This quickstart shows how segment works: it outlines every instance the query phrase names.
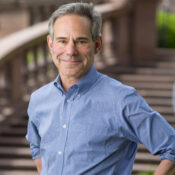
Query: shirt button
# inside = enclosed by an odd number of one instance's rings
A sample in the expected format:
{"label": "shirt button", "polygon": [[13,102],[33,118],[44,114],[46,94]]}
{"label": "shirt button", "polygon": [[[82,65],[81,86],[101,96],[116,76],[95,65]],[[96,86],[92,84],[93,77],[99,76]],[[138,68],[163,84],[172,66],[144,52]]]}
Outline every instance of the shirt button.
{"label": "shirt button", "polygon": [[62,152],[60,151],[57,153],[60,155],[62,155]]}
{"label": "shirt button", "polygon": [[81,96],[79,92],[78,97],[80,97]]}
{"label": "shirt button", "polygon": [[67,103],[70,103],[70,99],[67,99]]}
{"label": "shirt button", "polygon": [[67,127],[65,123],[62,127],[65,128]]}

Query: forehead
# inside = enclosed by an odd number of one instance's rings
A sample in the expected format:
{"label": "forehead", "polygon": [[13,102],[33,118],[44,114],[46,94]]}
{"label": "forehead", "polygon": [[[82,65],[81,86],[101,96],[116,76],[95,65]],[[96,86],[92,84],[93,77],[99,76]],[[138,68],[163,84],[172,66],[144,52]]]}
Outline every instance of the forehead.
{"label": "forehead", "polygon": [[65,15],[58,18],[56,20],[54,24],[54,34],[71,34],[69,33],[80,34],[91,35],[91,21],[88,17],[75,15],[76,14],[68,14],[70,15]]}

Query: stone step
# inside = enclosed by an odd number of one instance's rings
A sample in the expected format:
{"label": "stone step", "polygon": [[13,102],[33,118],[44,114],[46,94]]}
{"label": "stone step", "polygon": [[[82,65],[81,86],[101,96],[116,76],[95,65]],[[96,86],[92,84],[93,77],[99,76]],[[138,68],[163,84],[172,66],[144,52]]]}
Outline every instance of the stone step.
{"label": "stone step", "polygon": [[161,83],[172,83],[174,82],[174,78],[169,76],[157,75],[152,75],[136,74],[123,74],[118,76],[114,75],[114,76],[119,78],[122,81],[127,81],[140,82],[144,82],[155,83],[155,82],[159,83],[163,82]]}
{"label": "stone step", "polygon": [[161,61],[156,63],[156,67],[163,68],[175,69],[175,62],[171,62],[171,65],[169,62],[165,61]]}
{"label": "stone step", "polygon": [[0,146],[14,147],[12,146],[17,147],[21,147],[19,148],[24,147],[29,147],[29,145],[25,138],[23,137],[10,137],[0,136]]}
{"label": "stone step", "polygon": [[150,98],[155,98],[159,99],[160,98],[171,99],[172,97],[172,91],[170,90],[149,90],[137,89],[137,92],[142,96],[145,98],[152,97]]}
{"label": "stone step", "polygon": [[146,153],[144,152],[149,153],[148,149],[142,144],[138,144],[138,152],[141,152]]}
{"label": "stone step", "polygon": [[165,117],[170,119],[173,118],[175,119],[175,114],[169,115],[167,114]]}
{"label": "stone step", "polygon": [[146,100],[148,104],[154,106],[152,105],[161,106],[172,106],[172,99],[160,98],[145,97],[145,101]]}
{"label": "stone step", "polygon": [[10,128],[9,127],[4,129],[2,134],[0,135],[10,137],[14,136],[13,137],[15,136],[16,137],[25,137],[25,136],[27,129],[28,128],[14,128],[16,129]]}
{"label": "stone step", "polygon": [[4,147],[0,146],[0,158],[20,158],[31,159],[30,150],[29,148],[13,147],[15,146],[11,147]]}
{"label": "stone step", "polygon": [[125,75],[129,74],[130,75],[144,75],[151,76],[149,75],[158,76],[167,76],[165,77],[170,76],[168,77],[173,78],[175,75],[175,69],[172,69],[164,67],[159,67],[161,68],[157,67],[155,68],[153,65],[153,63],[151,63],[150,66],[144,66],[128,67],[118,67],[116,68],[115,66],[111,66],[102,70],[99,70],[103,73],[109,75],[113,77],[114,76],[118,78],[116,79],[120,79],[119,76],[124,74]]}
{"label": "stone step", "polygon": [[174,125],[175,125],[175,116],[171,117],[164,115],[166,116],[163,116],[165,119],[166,120],[170,123]]}
{"label": "stone step", "polygon": [[26,170],[26,171],[30,170],[35,171],[36,169],[34,162],[32,159],[20,159],[4,158],[0,158],[0,168],[1,172],[3,170]]}
{"label": "stone step", "polygon": [[150,82],[152,83],[144,82],[134,82],[127,80],[129,81],[122,81],[124,84],[134,87],[137,89],[141,89],[148,90],[146,89],[150,90],[148,89],[153,90],[168,90],[172,91],[173,87],[173,84],[172,83],[168,83],[160,82],[161,83],[155,82]]}
{"label": "stone step", "polygon": [[173,114],[173,108],[172,107],[162,106],[151,106],[153,109],[157,111],[163,115],[169,114]]}
{"label": "stone step", "polygon": [[136,175],[141,172],[152,172],[156,170],[157,166],[158,165],[152,164],[153,165],[149,164],[135,163],[133,167],[132,175]]}
{"label": "stone step", "polygon": [[175,76],[175,69],[163,68],[155,68],[157,69],[153,68],[136,68],[135,71],[137,74],[141,74],[152,75],[162,75],[171,76]]}
{"label": "stone step", "polygon": [[21,170],[15,171],[17,170],[13,171],[15,170],[0,170],[0,175],[38,175],[37,171],[35,170]]}
{"label": "stone step", "polygon": [[14,124],[10,125],[10,127],[15,128],[21,129],[19,128],[23,129],[21,128],[25,129],[27,125],[26,123],[24,124],[25,123],[20,123],[18,124]]}
{"label": "stone step", "polygon": [[135,160],[136,164],[138,161],[138,163],[153,164],[159,164],[160,162],[159,156],[153,156],[152,154],[144,152],[145,153],[141,152],[137,152]]}
{"label": "stone step", "polygon": [[27,123],[27,122],[26,118],[25,120],[20,119],[22,120],[18,120],[10,121],[10,126],[15,127],[19,127],[17,128],[21,127],[19,128],[23,127],[26,127]]}
{"label": "stone step", "polygon": [[[156,69],[162,69],[160,68],[165,69],[169,69],[173,70],[175,68],[175,64],[174,57],[173,59],[165,60],[166,59],[162,60],[164,59],[159,59],[151,61],[145,61],[137,62],[137,65],[134,66],[138,67],[150,67]],[[167,58],[166,56],[165,58]]]}

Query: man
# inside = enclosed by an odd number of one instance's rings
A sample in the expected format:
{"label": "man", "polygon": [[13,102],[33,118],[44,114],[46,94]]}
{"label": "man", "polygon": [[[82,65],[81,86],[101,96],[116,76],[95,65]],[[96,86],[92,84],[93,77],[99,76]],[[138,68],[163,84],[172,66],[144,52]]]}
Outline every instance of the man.
{"label": "man", "polygon": [[49,35],[47,39],[50,51],[54,64],[59,69],[59,74],[55,81],[48,84],[35,91],[31,96],[28,111],[29,119],[27,136],[26,137],[30,144],[32,157],[35,161],[38,171],[42,175],[127,175],[131,174],[138,143],[143,143],[149,150],[153,154],[160,154],[161,162],[155,174],[158,175],[167,175],[169,170],[173,167],[175,159],[175,131],[157,112],[152,110],[147,104],[142,97],[138,95],[134,88],[126,86],[116,80],[97,72],[93,64],[94,60],[94,56],[99,50],[102,43],[102,39],[100,34],[101,28],[101,19],[100,14],[93,10],[93,5],[85,3],[72,3],[62,6],[53,13],[49,21]]}

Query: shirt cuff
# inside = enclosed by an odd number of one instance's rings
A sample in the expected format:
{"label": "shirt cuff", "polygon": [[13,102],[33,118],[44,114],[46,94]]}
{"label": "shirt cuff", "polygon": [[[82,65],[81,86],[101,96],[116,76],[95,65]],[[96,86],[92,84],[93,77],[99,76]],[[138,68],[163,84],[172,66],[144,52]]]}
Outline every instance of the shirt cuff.
{"label": "shirt cuff", "polygon": [[40,152],[40,148],[38,146],[31,144],[30,145],[31,153],[32,159],[36,159],[41,157]]}
{"label": "shirt cuff", "polygon": [[175,154],[169,153],[166,152],[166,153],[161,154],[160,157],[161,160],[167,159],[172,161],[175,162]]}

